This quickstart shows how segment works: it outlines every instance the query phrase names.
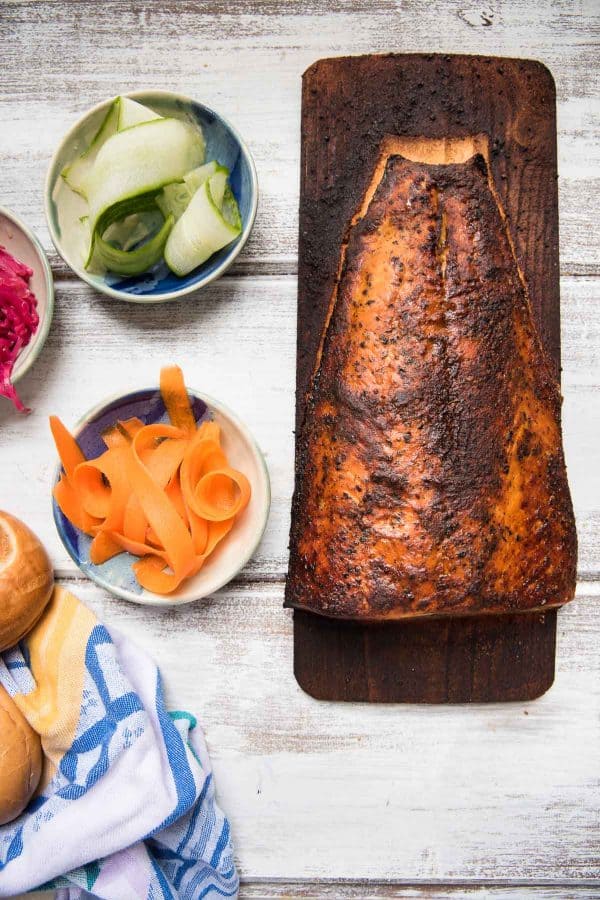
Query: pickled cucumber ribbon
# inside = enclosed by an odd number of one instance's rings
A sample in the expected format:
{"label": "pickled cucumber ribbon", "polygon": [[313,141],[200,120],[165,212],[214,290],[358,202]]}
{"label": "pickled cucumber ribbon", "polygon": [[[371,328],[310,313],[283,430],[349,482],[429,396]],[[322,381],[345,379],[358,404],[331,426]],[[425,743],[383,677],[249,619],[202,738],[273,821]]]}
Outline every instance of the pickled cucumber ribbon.
{"label": "pickled cucumber ribbon", "polygon": [[205,145],[201,129],[181,119],[164,117],[129,98],[120,97],[115,99],[90,144],[74,162],[63,170],[62,175],[68,185],[88,201],[89,215],[83,218],[89,231],[89,244],[85,265],[87,269],[103,268],[125,276],[137,275],[150,269],[163,258],[175,274],[183,277],[241,234],[241,220],[237,203],[227,182],[229,171],[215,161],[204,163]]}
{"label": "pickled cucumber ribbon", "polygon": [[104,235],[110,225],[131,215],[159,208],[155,198],[165,185],[181,178],[203,160],[204,146],[199,132],[190,125],[176,119],[161,118],[142,123],[113,135],[99,151],[86,183],[89,212],[90,244],[86,267],[91,265],[95,256],[110,270],[126,275],[136,274],[152,267],[163,255],[165,245],[174,223],[172,214],[166,217],[160,230],[150,240],[136,248],[127,251],[114,248],[104,240]]}

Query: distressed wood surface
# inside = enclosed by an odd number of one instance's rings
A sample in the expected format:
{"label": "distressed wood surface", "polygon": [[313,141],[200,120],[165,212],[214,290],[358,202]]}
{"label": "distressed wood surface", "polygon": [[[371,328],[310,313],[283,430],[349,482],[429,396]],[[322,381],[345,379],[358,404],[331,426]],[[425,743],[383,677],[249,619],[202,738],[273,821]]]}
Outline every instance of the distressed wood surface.
{"label": "distressed wood surface", "polygon": [[[0,2],[3,83],[0,92],[0,203],[14,209],[37,231],[50,253],[57,281],[56,320],[44,353],[21,387],[35,414],[22,420],[0,404],[0,504],[26,519],[47,542],[59,574],[110,624],[128,631],[156,657],[163,670],[170,701],[198,712],[207,734],[222,804],[232,818],[244,898],[471,898],[563,900],[597,897],[600,876],[598,811],[600,586],[600,473],[597,444],[600,427],[600,259],[597,218],[600,196],[600,121],[598,53],[600,11],[596,0],[512,0],[419,2],[415,0],[266,0],[110,2]],[[557,87],[564,421],[565,444],[580,538],[579,600],[560,614],[556,683],[540,701],[497,708],[377,708],[316,703],[300,691],[292,676],[291,616],[281,609],[293,471],[293,421],[301,73],[319,57],[393,50],[479,53],[536,58],[550,66]],[[172,358],[183,365],[190,383],[223,399],[243,416],[267,454],[274,492],[271,521],[258,554],[233,585],[205,603],[162,614],[120,603],[78,580],[54,532],[48,499],[54,459],[45,418],[53,411],[72,423],[97,400],[110,393],[155,382],[161,363]],[[228,116],[247,139],[257,163],[261,197],[256,227],[232,274],[189,301],[148,310],[110,302],[73,278],[51,248],[43,216],[42,189],[50,154],[67,128],[93,103],[122,91],[154,86],[189,93]]]}
{"label": "distressed wood surface", "polygon": [[[598,896],[598,889],[593,883],[577,886],[566,884],[552,886],[510,885],[479,885],[475,886],[463,884],[448,885],[432,884],[416,886],[405,886],[401,884],[378,884],[371,882],[343,882],[336,880],[307,883],[299,881],[264,882],[243,880],[239,897],[243,900],[595,900]],[[54,896],[53,892],[33,892],[13,898],[13,900],[49,900]]]}
{"label": "distressed wood surface", "polygon": [[[223,277],[191,301],[152,308],[121,304],[95,293],[79,281],[58,282],[54,325],[38,362],[20,384],[25,401],[35,410],[28,418],[15,416],[7,403],[0,402],[0,499],[37,531],[49,547],[59,574],[74,574],[76,570],[60,542],[46,504],[56,461],[46,417],[52,412],[73,425],[87,409],[126,386],[141,387],[157,383],[160,365],[175,360],[181,364],[190,385],[222,399],[247,422],[265,453],[272,480],[273,499],[271,518],[260,549],[243,574],[247,579],[282,579],[287,569],[287,548],[293,475],[296,282],[293,277]],[[579,578],[591,579],[600,573],[600,468],[595,464],[600,421],[600,293],[596,278],[562,277],[562,371],[564,439],[580,541]]]}
{"label": "distressed wood surface", "polygon": [[197,711],[208,740],[220,801],[231,817],[240,872],[244,879],[323,880],[335,873],[348,880],[455,881],[590,881],[599,877],[597,805],[598,744],[600,739],[600,666],[597,619],[598,588],[581,590],[578,601],[560,612],[555,686],[540,700],[524,705],[442,707],[320,703],[302,692],[292,677],[292,615],[282,611],[283,585],[231,585],[207,602],[166,612],[121,604],[86,581],[73,581],[68,585],[107,622],[134,638],[151,652],[166,676],[167,702]]}
{"label": "distressed wood surface", "polygon": [[352,53],[430,51],[530,57],[548,64],[556,81],[558,106],[561,240],[561,264],[563,273],[599,273],[600,253],[595,233],[600,182],[600,147],[595,138],[599,124],[597,51],[600,17],[596,0],[513,0],[479,5],[470,0],[424,3],[419,0],[343,0],[339,2],[303,2],[299,0],[178,2],[172,8],[162,0],[107,3],[105,12],[93,1],[26,2],[0,3],[3,78],[0,99],[0,193],[4,203],[19,212],[48,242],[40,196],[48,160],[61,137],[87,107],[111,94],[147,87],[168,88],[195,96],[229,117],[247,140],[257,163],[261,200],[256,226],[236,271],[289,272],[296,268],[300,102],[300,74],[319,57]]}
{"label": "distressed wood surface", "polygon": [[377,885],[370,883],[347,884],[338,882],[324,882],[308,885],[296,882],[266,885],[259,883],[243,882],[240,897],[244,900],[288,900],[293,897],[302,900],[591,900],[598,897],[597,887],[592,884],[583,887],[564,885],[556,887],[508,886],[469,886],[465,885],[447,886],[432,884],[423,886]]}

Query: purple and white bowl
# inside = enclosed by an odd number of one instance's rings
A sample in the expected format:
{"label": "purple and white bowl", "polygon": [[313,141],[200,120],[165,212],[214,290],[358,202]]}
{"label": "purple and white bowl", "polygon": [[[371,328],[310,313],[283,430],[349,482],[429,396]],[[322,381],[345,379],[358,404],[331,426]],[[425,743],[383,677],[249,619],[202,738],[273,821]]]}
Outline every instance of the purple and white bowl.
{"label": "purple and white bowl", "polygon": [[[91,538],[72,525],[53,500],[53,515],[59,535],[69,555],[84,574],[104,589],[125,600],[151,606],[173,607],[206,597],[225,585],[243,568],[255,552],[264,533],[270,509],[270,481],[264,457],[248,429],[230,410],[209,396],[187,389],[197,423],[214,419],[221,427],[222,445],[231,466],[243,472],[250,481],[252,492],[249,504],[236,521],[234,527],[209,558],[198,574],[186,580],[174,594],[158,595],[143,589],[138,583],[132,570],[133,556],[125,552],[100,565],[92,564],[89,557]],[[77,424],[73,432],[86,458],[98,457],[106,448],[101,437],[103,432],[118,420],[137,417],[146,424],[165,423],[169,421],[158,387],[137,391],[108,399],[92,409]],[[60,463],[56,470],[53,485],[57,482],[61,472]]]}

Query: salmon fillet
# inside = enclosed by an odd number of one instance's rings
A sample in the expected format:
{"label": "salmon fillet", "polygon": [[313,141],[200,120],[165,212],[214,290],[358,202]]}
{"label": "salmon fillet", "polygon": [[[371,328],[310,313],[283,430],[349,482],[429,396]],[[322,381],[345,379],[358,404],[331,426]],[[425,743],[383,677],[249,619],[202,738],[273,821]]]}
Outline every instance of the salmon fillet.
{"label": "salmon fillet", "polygon": [[576,533],[561,439],[559,386],[551,364],[541,344],[505,218],[492,186],[485,158],[479,153],[465,162],[435,165],[415,162],[393,153],[382,162],[363,209],[353,218],[341,253],[340,266],[298,442],[286,605],[331,617],[376,620],[429,616],[524,612],[562,605],[574,597],[576,572]]}

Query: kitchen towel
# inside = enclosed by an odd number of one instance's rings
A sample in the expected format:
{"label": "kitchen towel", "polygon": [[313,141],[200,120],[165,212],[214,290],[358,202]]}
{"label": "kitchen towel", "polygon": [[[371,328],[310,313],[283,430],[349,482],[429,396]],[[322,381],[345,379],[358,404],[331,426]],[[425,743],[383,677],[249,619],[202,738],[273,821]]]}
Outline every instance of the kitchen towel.
{"label": "kitchen towel", "polygon": [[166,711],[159,670],[147,655],[126,637],[101,625],[91,611],[66,590],[56,586],[51,602],[37,625],[18,646],[0,655],[0,681],[43,741],[44,767],[39,790],[19,819],[0,828],[0,898],[42,886],[57,889],[57,899],[152,900],[237,897],[238,887],[228,821],[216,804],[212,770],[202,732],[191,714]]}

